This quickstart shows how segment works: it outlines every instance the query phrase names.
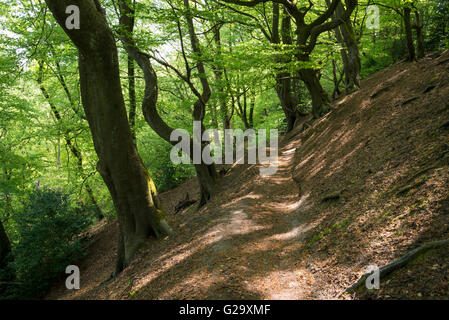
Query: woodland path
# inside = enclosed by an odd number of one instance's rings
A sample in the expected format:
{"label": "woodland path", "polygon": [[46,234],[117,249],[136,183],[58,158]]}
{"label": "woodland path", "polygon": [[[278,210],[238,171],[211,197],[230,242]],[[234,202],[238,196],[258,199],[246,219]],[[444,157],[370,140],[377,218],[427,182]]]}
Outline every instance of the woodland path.
{"label": "woodland path", "polygon": [[[220,208],[220,218],[218,224],[208,232],[209,241],[213,244],[202,262],[206,264],[220,267],[213,271],[220,273],[222,268],[231,276],[228,286],[223,294],[233,297],[237,297],[243,285],[248,292],[257,293],[257,298],[268,299],[287,299],[330,298],[315,295],[310,284],[314,283],[312,273],[306,268],[299,266],[293,268],[301,241],[308,228],[307,220],[301,216],[301,208],[307,204],[306,197],[299,198],[298,188],[292,178],[291,167],[298,141],[279,146],[278,169],[275,174],[264,176],[259,175],[259,164],[247,167],[242,177],[248,174],[253,176],[251,186],[237,187],[228,186],[229,190],[237,190],[228,196],[232,200],[224,208]],[[230,178],[229,180],[239,183],[240,179]]]}

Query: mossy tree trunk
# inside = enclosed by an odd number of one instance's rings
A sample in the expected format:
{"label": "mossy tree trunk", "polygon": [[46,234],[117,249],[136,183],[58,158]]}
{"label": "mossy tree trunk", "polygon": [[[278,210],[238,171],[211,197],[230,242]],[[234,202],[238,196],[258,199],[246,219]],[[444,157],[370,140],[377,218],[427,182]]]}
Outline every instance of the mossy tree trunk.
{"label": "mossy tree trunk", "polygon": [[67,15],[65,11],[68,6],[72,4],[72,0],[46,0],[47,5],[60,25],[78,49],[79,53],[79,67],[81,92],[84,109],[91,131],[95,149],[99,159],[97,168],[108,188],[116,209],[120,230],[117,264],[115,273],[118,273],[130,263],[139,247],[143,244],[150,234],[160,237],[172,233],[164,218],[163,212],[158,204],[156,189],[134,145],[126,113],[125,104],[120,81],[118,55],[114,37],[107,23],[104,11],[97,0],[81,0],[77,2],[80,12],[81,29],[68,30],[65,26]]}

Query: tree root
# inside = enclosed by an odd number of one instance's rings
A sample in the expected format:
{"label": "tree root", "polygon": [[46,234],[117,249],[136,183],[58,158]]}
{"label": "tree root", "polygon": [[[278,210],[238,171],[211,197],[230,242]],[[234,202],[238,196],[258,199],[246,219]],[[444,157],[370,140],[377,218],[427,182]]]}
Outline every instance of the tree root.
{"label": "tree root", "polygon": [[420,98],[418,96],[414,96],[414,97],[408,99],[395,105],[395,107],[401,107],[406,105]]}
{"label": "tree root", "polygon": [[197,202],[197,200],[189,200],[189,195],[188,192],[185,199],[180,201],[175,207],[175,214],[179,212]]}
{"label": "tree root", "polygon": [[[430,249],[441,247],[445,245],[449,245],[449,239],[445,239],[443,240],[426,243],[417,248],[414,249],[402,256],[396,260],[384,266],[379,269],[380,277],[381,278],[385,277],[392,272],[406,265],[410,261],[426,251]],[[346,293],[356,292],[355,291],[362,286],[363,286],[368,276],[372,275],[371,271],[370,273],[366,273],[360,277],[358,281],[357,281],[338,295],[337,298]]]}
{"label": "tree root", "polygon": [[390,84],[386,85],[383,86],[383,87],[379,89],[370,96],[371,99],[377,98],[379,96],[383,93],[390,90],[391,88]]}
{"label": "tree root", "polygon": [[411,190],[416,188],[422,185],[426,182],[426,179],[424,178],[422,179],[421,179],[415,183],[408,185],[405,186],[400,189],[395,193],[399,196],[400,196],[404,195]]}
{"label": "tree root", "polygon": [[331,193],[326,195],[321,198],[320,202],[323,203],[332,201],[337,200],[339,200],[342,196],[342,195],[345,191],[349,191],[346,189],[342,189],[342,190]]}

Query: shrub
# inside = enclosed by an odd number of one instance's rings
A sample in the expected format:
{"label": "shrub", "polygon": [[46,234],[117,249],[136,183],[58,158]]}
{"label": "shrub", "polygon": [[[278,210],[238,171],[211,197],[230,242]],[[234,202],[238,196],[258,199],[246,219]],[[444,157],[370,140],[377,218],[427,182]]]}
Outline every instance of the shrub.
{"label": "shrub", "polygon": [[76,236],[88,226],[91,220],[90,214],[87,214],[78,208],[72,207],[68,195],[58,191],[47,189],[32,192],[23,210],[17,213],[15,219],[18,239],[16,239],[13,249],[14,259],[12,263],[16,274],[17,280],[16,292],[17,298],[34,298],[42,296],[48,289],[53,279],[64,272],[66,267],[82,257],[85,252],[82,245],[82,239]]}

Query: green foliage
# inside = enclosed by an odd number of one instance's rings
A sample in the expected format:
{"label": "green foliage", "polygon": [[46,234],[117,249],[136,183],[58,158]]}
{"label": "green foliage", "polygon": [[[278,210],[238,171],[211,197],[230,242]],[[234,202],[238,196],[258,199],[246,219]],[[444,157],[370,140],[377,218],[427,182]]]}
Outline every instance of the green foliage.
{"label": "green foliage", "polygon": [[[186,180],[195,176],[195,173],[193,165],[185,165],[181,164],[177,165],[173,164],[170,159],[170,153],[172,146],[161,139],[157,139],[153,136],[153,139],[145,139],[151,146],[147,148],[144,143],[139,149],[145,164],[149,171],[150,175],[153,179],[159,192],[163,192],[175,188]],[[149,135],[154,135],[154,132]]]}
{"label": "green foliage", "polygon": [[14,257],[12,267],[16,274],[16,281],[15,292],[16,298],[34,298],[43,295],[50,285],[52,280],[64,271],[67,266],[75,262],[85,254],[82,241],[77,235],[87,227],[91,221],[90,214],[72,206],[68,195],[55,190],[45,189],[32,192],[22,211],[16,212],[14,219],[17,235],[13,248]]}

